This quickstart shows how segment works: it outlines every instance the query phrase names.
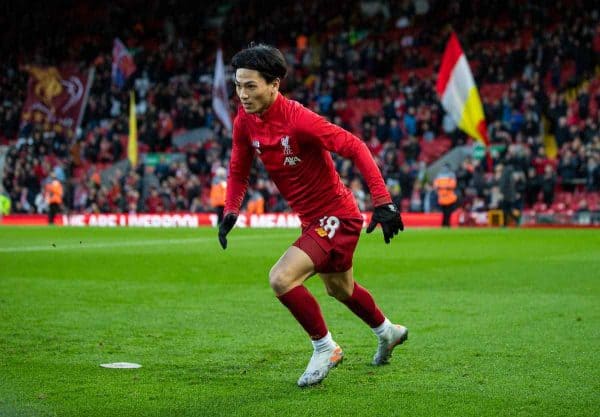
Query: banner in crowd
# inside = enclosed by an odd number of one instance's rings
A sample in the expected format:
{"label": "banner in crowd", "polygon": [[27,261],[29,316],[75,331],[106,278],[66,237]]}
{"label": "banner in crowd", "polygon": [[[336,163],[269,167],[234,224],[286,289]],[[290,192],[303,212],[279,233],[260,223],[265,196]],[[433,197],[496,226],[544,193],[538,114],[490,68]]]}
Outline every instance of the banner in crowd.
{"label": "banner in crowd", "polygon": [[127,80],[136,70],[136,66],[133,57],[119,38],[115,38],[113,43],[112,58],[112,83],[120,89],[124,86]]}
{"label": "banner in crowd", "polygon": [[22,124],[33,122],[43,124],[47,129],[51,129],[69,138],[74,136],[83,116],[94,74],[93,68],[86,72],[82,72],[75,68],[66,67],[62,68],[52,67],[29,66],[25,68],[30,75],[28,83],[27,97],[22,110],[21,117]]}
{"label": "banner in crowd", "polygon": [[459,128],[470,136],[478,140],[485,145],[489,144],[484,112],[478,91],[466,57],[454,32],[452,32],[443,55],[436,86],[436,90],[444,109],[448,112]]}
{"label": "banner in crowd", "polygon": [[226,85],[225,72],[224,67],[222,50],[218,48],[216,59],[215,70],[213,84],[213,95],[212,104],[216,115],[228,131],[232,132],[232,125],[229,107],[229,100]]}
{"label": "banner in crowd", "polygon": [[[108,213],[104,214],[72,214],[57,216],[56,225],[80,227],[90,226],[107,227],[143,227],[147,228],[202,227],[216,227],[218,219],[216,213],[180,213],[148,214],[144,213],[134,214]],[[301,228],[301,221],[296,213],[275,213],[253,214],[249,215],[241,213],[235,227],[248,228]],[[442,218],[440,213],[403,213],[402,217],[406,227],[440,227]],[[6,225],[40,225],[47,224],[47,215],[22,215],[16,214],[3,217],[0,223]],[[367,226],[371,218],[371,213],[365,212],[363,216],[364,220],[363,227]],[[455,212],[450,220],[452,225],[458,225],[458,216]]]}
{"label": "banner in crowd", "polygon": [[[176,228],[217,227],[217,215],[213,213],[192,213],[136,214],[105,213],[107,214],[73,214],[57,216],[55,220],[55,225],[77,227],[108,227]],[[555,227],[600,228],[600,213],[596,212],[568,213],[530,213],[524,214],[520,227]],[[300,228],[300,221],[297,215],[292,213],[267,213],[249,215],[241,214],[235,227],[248,228]],[[463,210],[456,210],[451,217],[451,225],[465,227],[502,227],[501,222],[494,221],[495,214],[491,212],[467,212]],[[407,229],[418,228],[437,228],[441,227],[442,213],[402,213],[402,214],[403,221]],[[23,226],[41,226],[48,225],[48,216],[43,214],[12,214],[0,216],[0,225]],[[371,213],[363,213],[363,227],[367,226],[370,221]]]}

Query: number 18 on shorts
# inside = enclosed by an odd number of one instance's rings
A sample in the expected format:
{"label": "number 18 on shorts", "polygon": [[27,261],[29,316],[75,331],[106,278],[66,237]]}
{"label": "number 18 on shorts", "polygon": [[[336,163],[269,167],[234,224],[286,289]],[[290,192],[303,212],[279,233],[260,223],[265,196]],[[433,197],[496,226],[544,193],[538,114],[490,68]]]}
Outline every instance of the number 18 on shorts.
{"label": "number 18 on shorts", "polygon": [[323,216],[318,220],[310,224],[304,228],[301,237],[293,244],[307,253],[315,265],[316,272],[330,273],[335,272],[343,272],[349,270],[352,266],[352,262],[353,254],[362,230],[363,219],[351,218],[341,218],[334,216]]}

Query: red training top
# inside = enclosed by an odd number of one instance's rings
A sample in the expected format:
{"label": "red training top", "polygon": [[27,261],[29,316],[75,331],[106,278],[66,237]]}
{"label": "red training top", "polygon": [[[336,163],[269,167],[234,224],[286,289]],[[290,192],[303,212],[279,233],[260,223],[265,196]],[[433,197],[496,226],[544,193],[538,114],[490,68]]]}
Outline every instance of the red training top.
{"label": "red training top", "polygon": [[334,152],[351,160],[356,165],[368,184],[374,206],[391,203],[391,199],[379,170],[365,144],[357,137],[306,108],[296,101],[290,100],[279,94],[271,106],[260,116],[249,114],[240,106],[233,127],[233,143],[227,189],[227,195],[224,213],[238,213],[247,188],[249,174],[254,155],[258,155],[272,179],[293,210],[299,214],[303,227],[324,216],[333,216],[352,218],[360,217],[360,212],[351,191],[343,184],[337,172],[330,152]]}

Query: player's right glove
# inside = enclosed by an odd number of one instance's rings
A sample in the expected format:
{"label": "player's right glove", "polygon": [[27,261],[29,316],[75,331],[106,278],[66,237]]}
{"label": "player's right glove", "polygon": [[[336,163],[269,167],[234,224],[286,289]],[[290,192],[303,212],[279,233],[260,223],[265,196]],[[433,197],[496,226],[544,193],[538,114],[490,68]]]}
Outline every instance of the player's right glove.
{"label": "player's right glove", "polygon": [[385,242],[389,244],[390,240],[401,231],[405,229],[401,217],[400,212],[395,204],[391,203],[375,207],[371,221],[367,228],[366,232],[370,233],[374,230],[378,223],[381,224]]}
{"label": "player's right glove", "polygon": [[226,237],[236,223],[238,216],[232,213],[229,213],[224,216],[223,220],[219,226],[219,231],[218,235],[219,241],[223,249],[227,249],[227,239]]}

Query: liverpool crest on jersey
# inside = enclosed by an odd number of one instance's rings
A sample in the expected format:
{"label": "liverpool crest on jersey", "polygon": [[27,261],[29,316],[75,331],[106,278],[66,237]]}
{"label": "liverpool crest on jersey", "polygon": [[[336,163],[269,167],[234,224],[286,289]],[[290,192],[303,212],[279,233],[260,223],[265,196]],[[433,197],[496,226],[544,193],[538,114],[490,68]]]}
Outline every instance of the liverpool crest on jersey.
{"label": "liverpool crest on jersey", "polygon": [[284,157],[284,166],[294,166],[298,164],[302,160],[298,156],[294,155],[293,149],[290,144],[290,136],[285,136],[280,139],[280,141]]}
{"label": "liverpool crest on jersey", "polygon": [[285,136],[280,139],[281,145],[283,149],[284,155],[289,156],[287,155],[292,155],[293,153],[292,149],[289,144],[289,136]]}

